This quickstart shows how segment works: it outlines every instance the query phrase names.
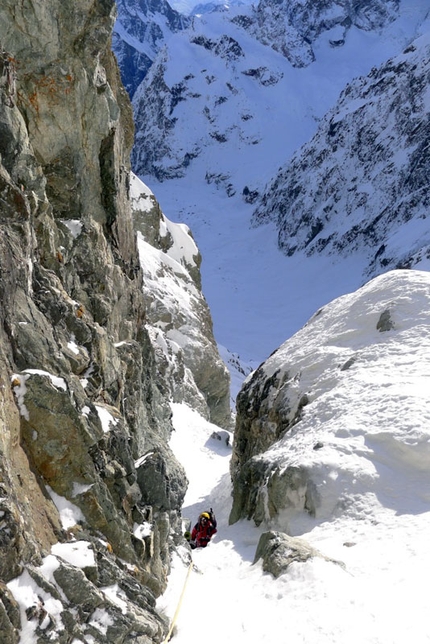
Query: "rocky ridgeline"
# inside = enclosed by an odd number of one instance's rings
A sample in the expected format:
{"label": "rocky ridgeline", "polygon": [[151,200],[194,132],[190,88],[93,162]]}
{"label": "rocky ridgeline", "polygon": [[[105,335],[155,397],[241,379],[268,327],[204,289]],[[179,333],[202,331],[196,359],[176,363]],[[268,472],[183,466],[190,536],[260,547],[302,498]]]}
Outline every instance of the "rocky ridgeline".
{"label": "rocky ridgeline", "polygon": [[113,47],[119,63],[124,84],[131,98],[138,86],[145,77],[157,54],[164,45],[168,35],[188,27],[191,20],[176,11],[164,0],[116,0],[118,14],[113,36]]}
{"label": "rocky ridgeline", "polygon": [[[185,474],[167,446],[171,430],[169,394],[174,388],[159,369],[147,320],[147,305],[131,207],[129,157],[133,139],[132,112],[111,51],[114,3],[35,1],[22,5],[6,0],[0,6],[0,375],[0,639],[3,644],[16,644],[24,633],[26,641],[67,643],[73,641],[149,643],[163,640],[167,621],[155,610],[155,598],[165,589],[172,547],[182,541],[180,510],[187,483]],[[212,405],[217,416],[226,418],[228,384],[214,345],[209,355],[201,355],[210,365],[214,358],[221,381],[216,404],[207,390],[194,393],[209,418]],[[200,296],[198,266],[193,267],[196,302]],[[192,369],[205,372],[197,358]],[[206,308],[202,328],[210,325]]]}
{"label": "rocky ridgeline", "polygon": [[428,145],[429,131],[428,76],[430,72],[430,40],[427,34],[416,40],[400,55],[347,86],[336,104],[323,119],[315,136],[299,150],[267,187],[253,216],[255,225],[270,220],[276,222],[280,247],[287,256],[303,250],[309,255],[323,252],[342,256],[368,248],[367,277],[392,268],[416,266],[429,256],[428,239],[425,232],[429,205],[428,183],[429,165]]}
{"label": "rocky ridgeline", "polygon": [[268,45],[286,57],[294,67],[304,67],[315,61],[314,43],[323,32],[330,32],[330,43],[332,47],[344,46],[349,30],[353,27],[367,31],[379,30],[396,17],[399,6],[399,0],[391,0],[387,2],[380,0],[368,0],[364,2],[339,2],[335,0],[307,0],[274,2],[274,0],[261,0],[256,6],[251,14],[236,17],[234,21],[252,34],[264,44]]}
{"label": "rocky ridgeline", "polygon": [[213,326],[209,308],[201,292],[201,277],[200,272],[201,256],[187,225],[172,223],[162,212],[153,194],[136,176],[132,175],[131,194],[135,225],[138,232],[138,243],[144,280],[144,294],[147,306],[147,328],[152,340],[158,373],[162,374],[163,396],[174,402],[185,402],[214,424],[226,428],[232,423],[229,402],[230,377],[226,366],[220,358],[213,333]]}

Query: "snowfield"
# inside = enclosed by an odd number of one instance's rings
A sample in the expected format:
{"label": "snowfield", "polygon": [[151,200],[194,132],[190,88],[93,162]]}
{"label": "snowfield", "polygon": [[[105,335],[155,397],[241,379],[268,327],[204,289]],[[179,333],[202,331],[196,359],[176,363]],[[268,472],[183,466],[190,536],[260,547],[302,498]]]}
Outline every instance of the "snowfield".
{"label": "snowfield", "polygon": [[[253,522],[243,520],[229,527],[228,518],[231,507],[231,487],[229,471],[231,448],[212,436],[217,429],[184,405],[172,405],[174,428],[170,445],[187,472],[190,483],[182,513],[194,522],[201,511],[212,506],[218,518],[218,533],[206,549],[192,551],[197,569],[188,577],[176,623],[174,642],[182,644],[202,633],[207,644],[221,641],[296,644],[397,644],[430,642],[430,625],[427,618],[428,600],[425,590],[430,562],[428,539],[430,524],[430,406],[429,387],[430,365],[430,275],[420,271],[397,271],[375,280],[365,287],[326,306],[312,330],[305,327],[270,359],[278,365],[294,358],[302,345],[302,354],[313,352],[318,373],[313,383],[321,389],[315,393],[316,405],[284,440],[274,445],[269,452],[280,462],[305,462],[306,453],[321,460],[314,466],[326,479],[320,478],[321,493],[332,506],[331,515],[313,518],[299,512],[288,520],[291,533],[302,538],[330,558],[343,562],[344,566],[318,559],[292,564],[286,573],[276,580],[262,570],[261,561],[253,563],[260,534],[268,529],[284,529],[286,520],[282,516],[257,528]],[[157,601],[160,608],[173,618],[187,574],[187,551],[175,555],[168,591]],[[334,352],[338,352],[340,366],[346,354],[358,356],[355,373],[354,365],[339,378],[331,378]],[[386,304],[391,307],[395,330],[380,333],[375,326]],[[303,447],[324,440],[328,450],[309,451]],[[312,334],[321,333],[320,347],[305,344]],[[324,327],[324,316],[332,323]],[[274,365],[267,362],[268,374]]]}

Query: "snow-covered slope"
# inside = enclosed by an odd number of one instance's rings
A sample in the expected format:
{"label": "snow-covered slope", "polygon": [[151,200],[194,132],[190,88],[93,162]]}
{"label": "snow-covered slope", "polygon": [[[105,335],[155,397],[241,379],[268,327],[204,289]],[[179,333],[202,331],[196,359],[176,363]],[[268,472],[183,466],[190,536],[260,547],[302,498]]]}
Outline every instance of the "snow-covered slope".
{"label": "snow-covered slope", "polygon": [[[285,59],[262,45],[229,20],[230,13],[213,13],[193,20],[193,29],[171,38],[168,46],[158,57],[145,80],[137,91],[133,101],[137,134],[133,155],[134,169],[140,175],[151,175],[162,181],[169,178],[194,176],[196,180],[215,186],[230,196],[242,193],[244,189],[253,190],[253,172],[239,171],[238,159],[247,157],[246,168],[253,168],[274,145],[278,128],[275,122],[271,128],[263,127],[268,112],[275,114],[285,95],[288,62]],[[266,104],[261,110],[260,99]]]}
{"label": "snow-covered slope", "polygon": [[[429,375],[430,274],[417,271],[396,271],[377,278],[360,291],[330,303],[273,356],[264,367],[265,377],[290,371],[290,391],[300,387],[311,398],[300,421],[261,458],[278,465],[279,477],[288,465],[306,468],[314,478],[322,503],[313,517],[303,508],[304,494],[291,490],[289,507],[257,528],[252,521],[243,520],[228,526],[228,510],[231,506],[228,466],[230,450],[211,437],[215,428],[201,420],[195,412],[178,405],[173,406],[174,433],[170,445],[186,470],[191,485],[185,498],[184,515],[194,520],[202,510],[213,506],[219,520],[218,533],[206,550],[192,552],[200,573],[192,573],[185,588],[175,630],[175,641],[183,644],[204,630],[206,642],[316,644],[426,644],[430,639],[425,590],[430,562],[428,535],[430,527],[429,433],[430,413],[427,383]],[[268,529],[289,524],[292,531],[328,557],[344,563],[344,567],[318,558],[293,563],[277,580],[263,571],[261,561],[253,563],[260,534]],[[175,556],[170,588],[158,602],[173,618],[184,584],[187,568]],[[394,328],[385,322],[380,332],[377,326],[385,307],[389,307]],[[270,510],[274,486],[268,481],[265,507]],[[268,393],[281,399],[283,391],[267,388]],[[263,426],[270,432],[269,418]]]}

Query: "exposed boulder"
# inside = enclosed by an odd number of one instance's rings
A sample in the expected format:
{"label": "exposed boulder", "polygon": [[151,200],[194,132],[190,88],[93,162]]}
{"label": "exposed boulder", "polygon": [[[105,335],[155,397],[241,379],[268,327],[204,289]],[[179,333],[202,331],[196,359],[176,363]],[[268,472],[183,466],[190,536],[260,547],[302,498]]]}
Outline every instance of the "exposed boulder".
{"label": "exposed boulder", "polygon": [[[9,582],[9,596],[3,599],[3,604],[7,607],[11,625],[19,630],[20,625],[19,612],[26,623],[26,633],[31,634],[39,644],[47,644],[53,641],[64,644],[70,641],[70,637],[97,642],[137,642],[144,644],[160,641],[167,626],[166,620],[156,613],[154,596],[137,576],[137,568],[133,569],[114,557],[100,540],[86,540],[85,535],[75,532],[76,539],[71,543],[59,544],[53,549],[55,553],[47,556],[41,566],[28,565],[20,577]],[[27,588],[25,608],[22,601],[20,611],[13,603],[13,592],[20,597],[20,587]],[[5,639],[8,644],[14,639]]]}
{"label": "exposed boulder", "polygon": [[341,562],[336,561],[327,557],[309,544],[306,540],[289,536],[285,533],[273,531],[269,531],[262,534],[259,540],[253,564],[262,559],[263,570],[270,573],[276,578],[287,572],[289,566],[293,563],[304,563],[312,558],[319,557],[323,559],[344,566]]}

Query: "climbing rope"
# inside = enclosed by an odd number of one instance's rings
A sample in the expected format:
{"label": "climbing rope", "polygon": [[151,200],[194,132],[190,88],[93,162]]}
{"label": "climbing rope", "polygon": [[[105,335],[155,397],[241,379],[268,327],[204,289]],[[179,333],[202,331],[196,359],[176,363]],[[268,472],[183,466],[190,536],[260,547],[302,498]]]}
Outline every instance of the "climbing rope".
{"label": "climbing rope", "polygon": [[175,612],[168,632],[166,637],[161,644],[167,644],[169,641],[179,613],[186,588],[190,574],[194,565],[192,561],[189,566],[187,573],[177,607]]}

